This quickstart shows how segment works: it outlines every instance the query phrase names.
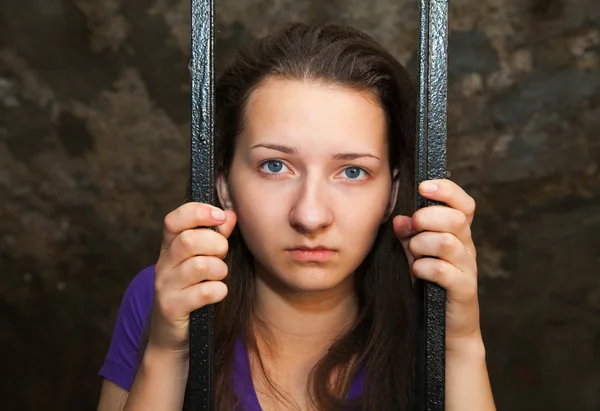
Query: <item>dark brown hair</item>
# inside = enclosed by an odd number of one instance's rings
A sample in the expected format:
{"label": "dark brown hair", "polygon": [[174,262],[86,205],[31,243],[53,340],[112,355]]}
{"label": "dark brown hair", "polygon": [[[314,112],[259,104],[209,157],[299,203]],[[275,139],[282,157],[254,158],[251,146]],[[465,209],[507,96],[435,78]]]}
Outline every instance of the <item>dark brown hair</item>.
{"label": "dark brown hair", "polygon": [[[398,214],[409,214],[413,211],[416,97],[413,83],[406,69],[390,54],[366,34],[354,29],[330,24],[313,26],[294,23],[285,26],[237,53],[218,81],[216,89],[216,142],[215,147],[217,172],[227,173],[231,165],[236,139],[243,127],[246,105],[251,94],[268,78],[274,77],[339,85],[362,91],[371,91],[385,110],[388,128],[390,170],[399,169],[400,192],[392,217]],[[411,408],[412,399],[413,313],[412,287],[407,260],[400,243],[394,235],[390,218],[380,228],[372,249],[357,270],[356,283],[359,305],[358,316],[345,335],[341,336],[314,368],[309,380],[312,399],[318,409],[330,411],[342,410],[397,411]],[[228,296],[217,308],[216,331],[216,397],[218,411],[232,411],[238,407],[232,385],[233,357],[236,338],[242,336],[250,350],[258,350],[252,324],[253,288],[252,257],[237,227],[230,237],[230,248],[226,261],[229,267]],[[334,371],[339,372],[338,382],[345,381],[357,372],[361,365],[365,366],[365,379],[362,399],[353,402],[345,399],[348,387],[341,394],[332,390],[330,382]]]}

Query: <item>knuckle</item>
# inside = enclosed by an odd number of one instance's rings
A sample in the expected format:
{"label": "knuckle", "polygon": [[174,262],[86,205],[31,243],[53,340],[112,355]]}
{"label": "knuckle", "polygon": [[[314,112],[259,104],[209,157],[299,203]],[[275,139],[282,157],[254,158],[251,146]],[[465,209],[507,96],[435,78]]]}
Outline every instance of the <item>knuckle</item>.
{"label": "knuckle", "polygon": [[189,230],[186,230],[179,234],[179,238],[181,246],[182,246],[185,251],[192,251],[194,247],[194,235],[193,231]]}
{"label": "knuckle", "polygon": [[454,279],[450,270],[449,269],[447,264],[440,260],[436,260],[431,269],[432,269],[433,275],[436,280],[436,282],[440,284],[447,289],[451,289],[455,287]]}
{"label": "knuckle", "polygon": [[203,284],[202,285],[199,290],[199,299],[203,306],[209,304],[215,303],[222,299],[222,295],[227,293],[227,287],[223,282],[219,281],[211,281]]}
{"label": "knuckle", "polygon": [[461,229],[463,227],[468,223],[466,215],[464,213],[460,212],[461,213],[457,213],[456,217],[454,219],[453,224],[453,228],[457,229]]}
{"label": "knuckle", "polygon": [[453,250],[456,245],[456,237],[449,233],[442,233],[440,243],[441,250],[448,251]]}
{"label": "knuckle", "polygon": [[199,229],[199,234],[201,238],[198,240],[198,244],[201,244],[202,250],[200,254],[208,256],[215,256],[220,258],[224,258],[227,253],[229,245],[227,239],[222,235],[217,232],[207,228],[205,229]]}
{"label": "knuckle", "polygon": [[441,278],[446,278],[448,273],[445,264],[443,264],[439,261],[436,261],[436,262],[433,267],[433,271],[435,276],[438,278],[443,279]]}
{"label": "knuckle", "polygon": [[198,291],[200,301],[201,301],[205,304],[211,301],[213,295],[213,291],[212,287],[208,286],[208,284],[201,284]]}
{"label": "knuckle", "polygon": [[204,273],[208,270],[207,263],[203,258],[197,257],[193,259],[192,265],[195,272],[200,274]]}

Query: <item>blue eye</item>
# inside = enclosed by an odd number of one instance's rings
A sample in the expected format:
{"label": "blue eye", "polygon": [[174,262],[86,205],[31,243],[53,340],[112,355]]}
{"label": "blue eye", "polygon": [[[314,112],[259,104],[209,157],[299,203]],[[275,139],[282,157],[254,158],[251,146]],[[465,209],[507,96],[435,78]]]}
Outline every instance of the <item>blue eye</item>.
{"label": "blue eye", "polygon": [[[263,171],[265,171],[269,173],[279,173],[284,167],[287,168],[283,163],[282,161],[276,160],[268,160],[261,164],[260,167]],[[266,165],[266,170],[265,168]]]}
{"label": "blue eye", "polygon": [[356,167],[347,167],[343,172],[344,175],[348,178],[353,180],[357,180],[361,176],[361,172],[366,174],[364,170],[360,168]]}

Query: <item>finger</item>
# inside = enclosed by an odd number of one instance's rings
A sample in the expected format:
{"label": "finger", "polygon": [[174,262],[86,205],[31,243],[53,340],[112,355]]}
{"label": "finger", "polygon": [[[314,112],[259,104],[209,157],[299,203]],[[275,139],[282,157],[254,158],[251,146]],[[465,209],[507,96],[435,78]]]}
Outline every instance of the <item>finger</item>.
{"label": "finger", "polygon": [[457,237],[449,233],[442,233],[426,231],[418,234],[411,239],[409,243],[409,249],[416,260],[425,257],[436,257],[449,263],[466,273],[476,273],[476,267],[475,260],[462,243]]}
{"label": "finger", "polygon": [[228,241],[220,234],[208,228],[198,228],[186,230],[180,233],[173,241],[167,250],[160,256],[161,265],[167,269],[174,268],[191,257],[200,255],[207,256],[215,256],[222,259],[226,256],[228,249]]}
{"label": "finger", "polygon": [[226,218],[225,222],[219,226],[216,227],[217,232],[218,232],[226,238],[229,238],[234,228],[237,221],[237,216],[235,212],[231,210],[225,210]]}
{"label": "finger", "polygon": [[412,218],[407,216],[397,215],[392,221],[393,228],[394,232],[398,239],[402,241],[410,237],[415,234],[415,231],[412,222]]}
{"label": "finger", "polygon": [[418,278],[438,284],[448,292],[448,299],[461,302],[467,302],[472,301],[477,298],[477,279],[473,276],[467,275],[456,267],[444,260],[432,258],[422,258],[414,261],[412,268],[414,275]]}
{"label": "finger", "polygon": [[199,227],[207,227],[218,226],[224,223],[227,217],[226,213],[222,210],[218,208],[204,203],[192,202],[188,202],[170,213],[164,218],[163,239],[161,247],[162,251],[166,250],[179,234],[183,231]]}
{"label": "finger", "polygon": [[403,248],[408,262],[410,266],[414,260],[413,254],[411,252],[409,247],[410,239],[414,233],[414,229],[412,225],[412,218],[405,216],[395,216],[392,222],[394,233],[399,240]]}
{"label": "finger", "polygon": [[226,285],[220,281],[207,281],[188,287],[179,292],[173,302],[178,308],[179,312],[188,315],[192,312],[198,309],[208,305],[217,303],[221,301],[226,297],[228,290]]}
{"label": "finger", "polygon": [[462,188],[452,181],[447,179],[441,179],[437,180],[430,180],[422,182],[419,186],[419,192],[426,198],[441,202],[447,205],[449,207],[461,211],[467,218],[468,223],[471,224],[473,220],[476,206],[475,200],[465,192]]}
{"label": "finger", "polygon": [[457,237],[470,252],[474,253],[475,248],[473,244],[471,229],[466,216],[460,211],[449,207],[441,206],[430,206],[419,210],[412,216],[412,223],[416,232],[429,231],[452,234]]}
{"label": "finger", "polygon": [[211,281],[222,280],[227,276],[228,270],[227,264],[220,258],[212,256],[195,256],[186,260],[163,276],[156,278],[156,288],[160,289],[181,290],[204,281]]}

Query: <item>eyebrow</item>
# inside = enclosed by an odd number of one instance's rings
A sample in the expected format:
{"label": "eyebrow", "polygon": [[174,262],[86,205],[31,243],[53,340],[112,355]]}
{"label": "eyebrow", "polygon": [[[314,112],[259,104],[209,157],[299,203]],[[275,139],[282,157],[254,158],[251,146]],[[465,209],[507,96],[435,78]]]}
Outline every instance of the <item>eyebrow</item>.
{"label": "eyebrow", "polygon": [[[283,145],[264,143],[260,143],[249,148],[253,149],[261,147],[278,151],[288,154],[298,154],[299,150],[295,148]],[[365,157],[380,160],[380,158],[372,154],[368,153],[357,153],[350,152],[346,153],[338,153],[331,156],[332,159],[339,160],[352,160]]]}

